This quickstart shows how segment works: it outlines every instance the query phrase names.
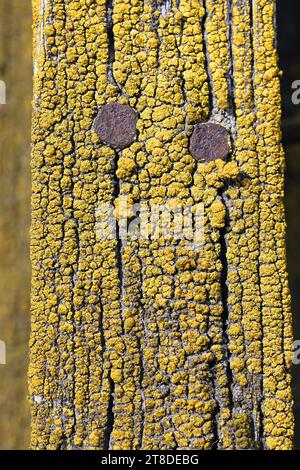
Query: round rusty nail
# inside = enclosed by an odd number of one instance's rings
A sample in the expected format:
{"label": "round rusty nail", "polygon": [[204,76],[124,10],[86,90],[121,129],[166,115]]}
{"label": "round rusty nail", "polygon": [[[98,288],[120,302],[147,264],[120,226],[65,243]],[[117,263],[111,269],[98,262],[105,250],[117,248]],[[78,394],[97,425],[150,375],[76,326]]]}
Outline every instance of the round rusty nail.
{"label": "round rusty nail", "polygon": [[136,112],[127,104],[121,104],[115,102],[104,105],[100,108],[94,122],[94,127],[95,131],[102,141],[116,148],[123,149],[129,146],[135,140],[136,134],[136,125],[138,117]]}
{"label": "round rusty nail", "polygon": [[223,126],[213,123],[202,123],[200,124],[196,124],[190,140],[190,151],[193,157],[198,161],[206,162],[218,159],[224,159],[228,156],[230,148],[229,147],[229,133]]}

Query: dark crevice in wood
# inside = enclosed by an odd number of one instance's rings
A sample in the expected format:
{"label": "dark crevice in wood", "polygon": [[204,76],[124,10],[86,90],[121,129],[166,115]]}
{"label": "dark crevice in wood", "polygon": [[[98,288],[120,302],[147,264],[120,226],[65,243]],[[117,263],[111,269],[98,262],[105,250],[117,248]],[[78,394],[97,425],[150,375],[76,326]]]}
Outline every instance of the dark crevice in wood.
{"label": "dark crevice in wood", "polygon": [[215,371],[216,361],[217,360],[213,360],[215,361],[211,364],[212,384],[214,392],[215,407],[212,414],[212,429],[213,439],[212,444],[210,449],[213,450],[218,450],[218,444],[220,439],[219,432],[218,419],[220,415],[221,410],[221,406],[218,399],[216,392],[216,381],[217,379]]}
{"label": "dark crevice in wood", "polygon": [[[233,117],[236,121],[235,97],[234,76],[234,71],[233,48],[233,40],[232,27],[233,21],[232,0],[228,0],[227,6],[228,8],[228,34],[229,52],[230,68],[228,78],[227,80],[228,84],[228,111]],[[234,140],[232,137],[231,142],[233,146]]]}
{"label": "dark crevice in wood", "polygon": [[106,428],[104,432],[104,436],[103,449],[105,450],[109,450],[111,446],[111,435],[113,430],[114,424],[114,394],[115,386],[114,382],[111,377],[110,375],[109,377],[110,391],[109,404],[108,402],[107,415]]}
{"label": "dark crevice in wood", "polygon": [[222,315],[222,326],[224,343],[225,349],[226,371],[230,405],[230,409],[233,410],[233,399],[232,395],[233,377],[230,365],[229,334],[228,333],[229,310],[228,303],[228,287],[227,283],[228,273],[227,246],[226,238],[227,230],[230,226],[230,219],[226,196],[220,191],[220,196],[225,207],[225,222],[224,227],[220,229],[220,259],[222,264],[222,268],[220,277],[221,291],[221,301],[223,310]]}
{"label": "dark crevice in wood", "polygon": [[106,29],[107,33],[108,53],[108,62],[107,64],[108,68],[107,72],[110,83],[118,88],[119,87],[114,77],[113,72],[113,66],[115,59],[115,42],[113,28],[113,0],[106,0]]}
{"label": "dark crevice in wood", "polygon": [[138,341],[139,363],[139,388],[141,395],[141,402],[142,400],[141,409],[141,426],[139,436],[139,440],[138,449],[141,449],[143,444],[144,427],[145,411],[145,402],[143,386],[144,372],[143,355],[143,351],[141,345],[141,341],[139,337],[137,340]]}
{"label": "dark crevice in wood", "polygon": [[209,101],[209,110],[207,118],[208,121],[210,117],[211,117],[213,109],[214,101],[213,90],[213,86],[210,69],[209,64],[209,55],[206,44],[207,42],[206,25],[207,15],[206,0],[203,0],[203,7],[205,11],[201,21],[201,27],[202,35],[203,43],[202,41],[203,46],[204,62],[204,67],[206,72],[208,85]]}

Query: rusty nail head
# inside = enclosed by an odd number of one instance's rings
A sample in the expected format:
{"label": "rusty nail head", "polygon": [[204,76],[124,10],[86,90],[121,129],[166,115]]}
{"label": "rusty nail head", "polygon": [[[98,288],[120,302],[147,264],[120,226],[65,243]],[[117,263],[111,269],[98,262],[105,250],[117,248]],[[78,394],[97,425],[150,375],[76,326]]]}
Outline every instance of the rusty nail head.
{"label": "rusty nail head", "polygon": [[123,149],[132,144],[136,136],[136,126],[138,115],[129,105],[114,102],[102,106],[99,111],[94,122],[94,127],[95,131],[102,141],[116,148]]}
{"label": "rusty nail head", "polygon": [[223,126],[213,123],[203,123],[199,124],[196,124],[190,140],[190,150],[191,154],[197,161],[206,162],[212,161],[218,159],[225,159],[228,155],[230,150],[229,145],[229,133]]}

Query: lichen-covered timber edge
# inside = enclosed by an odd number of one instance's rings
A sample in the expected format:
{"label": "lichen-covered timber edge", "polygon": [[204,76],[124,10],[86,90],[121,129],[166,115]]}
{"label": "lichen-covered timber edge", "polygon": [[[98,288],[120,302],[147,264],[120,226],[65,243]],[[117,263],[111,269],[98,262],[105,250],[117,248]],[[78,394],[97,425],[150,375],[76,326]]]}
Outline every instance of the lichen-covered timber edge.
{"label": "lichen-covered timber edge", "polygon": [[[280,90],[274,26],[275,4],[274,0],[160,0],[34,0],[35,63],[32,169],[33,188],[32,203],[31,254],[33,274],[32,287],[32,326],[29,375],[32,418],[32,449],[292,449],[293,425],[290,369],[292,354],[291,312],[286,270],[283,195],[284,157],[280,141]],[[141,200],[150,206],[172,200],[181,205],[203,203],[205,208],[205,241],[201,250],[191,250],[184,240],[169,238],[131,240],[126,246],[119,240],[101,240],[96,235],[98,206],[107,202],[117,205],[120,197],[127,197],[129,208]],[[139,113],[137,140],[121,152],[101,142],[92,125],[100,107],[110,102],[128,104]],[[223,125],[231,135],[231,155],[229,161],[195,162],[189,151],[189,139],[196,123],[209,121]]]}

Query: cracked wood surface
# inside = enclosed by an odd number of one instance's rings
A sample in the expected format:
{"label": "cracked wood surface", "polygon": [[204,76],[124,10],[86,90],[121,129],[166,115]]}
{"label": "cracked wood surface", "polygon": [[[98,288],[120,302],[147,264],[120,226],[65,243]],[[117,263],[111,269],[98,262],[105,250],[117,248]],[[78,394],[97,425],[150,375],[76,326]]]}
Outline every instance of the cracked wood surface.
{"label": "cracked wood surface", "polygon": [[[275,40],[273,0],[174,0],[170,1],[136,0],[34,0],[35,61],[32,172],[33,180],[31,250],[33,272],[32,293],[32,327],[29,376],[32,417],[32,447],[36,449],[288,449],[292,448],[293,426],[290,369],[292,353],[291,317],[285,258],[285,224],[283,204],[283,180],[284,158],[280,141],[280,89]],[[97,211],[102,204],[119,204],[126,197],[129,216],[136,202],[151,208],[157,204],[204,205],[204,243],[193,250],[187,241],[170,236],[130,239],[126,244],[118,237],[111,239],[97,236]],[[122,151],[101,142],[92,125],[100,107],[111,102],[130,105],[138,114],[136,141]],[[196,162],[189,152],[189,140],[196,124],[209,121],[224,126],[231,135],[228,161]],[[123,214],[119,216],[116,233],[119,234]]]}

